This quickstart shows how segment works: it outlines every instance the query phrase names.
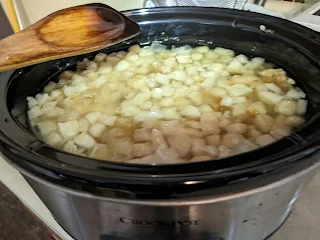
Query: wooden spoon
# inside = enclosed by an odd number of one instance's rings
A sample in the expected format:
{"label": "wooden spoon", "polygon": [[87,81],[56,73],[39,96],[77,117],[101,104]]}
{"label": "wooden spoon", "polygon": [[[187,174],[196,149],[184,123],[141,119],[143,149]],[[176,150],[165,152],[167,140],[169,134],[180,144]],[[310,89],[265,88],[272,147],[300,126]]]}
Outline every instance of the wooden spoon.
{"label": "wooden spoon", "polygon": [[125,40],[132,38],[140,33],[140,29],[138,25],[127,17],[108,6],[103,4],[88,4],[64,9],[51,14],[22,31],[12,35],[0,41],[0,72],[23,67],[51,60],[92,52],[118,43]]}

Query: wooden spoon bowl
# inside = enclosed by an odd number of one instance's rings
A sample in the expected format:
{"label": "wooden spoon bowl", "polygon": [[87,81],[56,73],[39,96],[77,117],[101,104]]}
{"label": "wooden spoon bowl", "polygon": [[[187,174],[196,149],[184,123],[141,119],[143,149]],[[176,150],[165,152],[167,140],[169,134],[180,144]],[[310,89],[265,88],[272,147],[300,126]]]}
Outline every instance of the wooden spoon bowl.
{"label": "wooden spoon bowl", "polygon": [[87,4],[61,10],[51,14],[27,28],[0,41],[0,72],[23,67],[47,61],[91,52],[114,45],[118,43],[134,37],[140,33],[140,28],[137,24],[122,14],[107,5],[101,4]]}

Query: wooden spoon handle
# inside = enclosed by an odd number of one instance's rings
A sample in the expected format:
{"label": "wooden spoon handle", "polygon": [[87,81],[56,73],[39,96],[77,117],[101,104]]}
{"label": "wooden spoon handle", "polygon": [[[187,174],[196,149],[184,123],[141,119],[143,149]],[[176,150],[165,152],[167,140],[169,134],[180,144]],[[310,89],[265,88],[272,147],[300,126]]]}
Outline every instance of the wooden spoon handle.
{"label": "wooden spoon handle", "polygon": [[50,49],[50,45],[46,44],[37,37],[36,31],[32,30],[26,30],[12,35],[0,41],[0,72],[5,71],[11,69],[18,68],[37,63],[38,57],[50,56],[50,51],[53,51],[55,49]]}
{"label": "wooden spoon handle", "polygon": [[46,61],[90,52],[101,49],[132,37],[138,34],[140,29],[135,28],[135,34],[127,30],[130,23],[126,27],[127,19],[113,9],[101,4],[91,4],[61,10],[50,15],[22,31],[12,35],[0,41],[0,72],[6,70],[19,68]]}
{"label": "wooden spoon handle", "polygon": [[82,54],[103,48],[107,45],[106,44],[90,48],[86,51],[82,46],[60,46],[55,44],[51,42],[47,42],[37,31],[32,29],[29,29],[12,35],[0,41],[0,72],[23,67],[35,64],[42,62],[65,57],[72,56],[76,54],[76,52],[81,51],[76,55]]}

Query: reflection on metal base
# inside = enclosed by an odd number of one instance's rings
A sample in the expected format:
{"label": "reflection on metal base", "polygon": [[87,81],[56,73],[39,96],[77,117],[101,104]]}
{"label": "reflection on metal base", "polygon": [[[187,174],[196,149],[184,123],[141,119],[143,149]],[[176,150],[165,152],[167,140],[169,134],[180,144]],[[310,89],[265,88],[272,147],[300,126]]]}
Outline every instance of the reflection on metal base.
{"label": "reflection on metal base", "polygon": [[292,212],[291,210],[289,214],[285,219],[275,231],[268,236],[265,240],[268,240],[272,238],[278,231],[286,222],[288,220],[292,213]]}

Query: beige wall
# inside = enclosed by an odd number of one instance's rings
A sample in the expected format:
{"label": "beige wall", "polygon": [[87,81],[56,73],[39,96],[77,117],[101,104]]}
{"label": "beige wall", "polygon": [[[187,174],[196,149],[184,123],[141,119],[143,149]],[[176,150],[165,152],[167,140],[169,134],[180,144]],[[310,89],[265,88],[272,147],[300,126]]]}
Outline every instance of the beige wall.
{"label": "beige wall", "polygon": [[[77,5],[98,2],[106,4],[118,10],[124,10],[138,8],[143,8],[145,0],[53,0],[55,1],[47,0],[15,0],[17,7],[19,11],[19,15],[24,27],[26,27],[31,24],[37,21],[51,13],[60,9]],[[5,0],[1,0],[4,4],[6,13],[7,13],[6,2]]]}

